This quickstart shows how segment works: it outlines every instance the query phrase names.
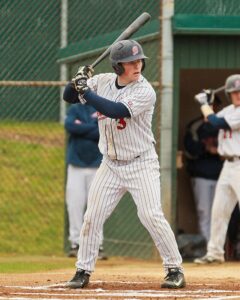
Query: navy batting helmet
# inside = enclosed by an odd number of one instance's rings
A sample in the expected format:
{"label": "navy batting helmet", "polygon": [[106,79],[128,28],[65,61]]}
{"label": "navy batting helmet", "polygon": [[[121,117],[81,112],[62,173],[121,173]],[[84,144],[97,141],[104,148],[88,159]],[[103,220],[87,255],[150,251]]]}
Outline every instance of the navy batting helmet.
{"label": "navy batting helmet", "polygon": [[134,61],[137,60],[141,59],[143,62],[143,66],[142,71],[145,67],[145,63],[144,59],[147,58],[144,54],[143,50],[140,44],[137,42],[133,40],[123,40],[117,42],[111,47],[110,56],[110,60],[112,64],[113,69],[115,70],[116,74],[120,75],[124,73],[124,69],[121,63]]}

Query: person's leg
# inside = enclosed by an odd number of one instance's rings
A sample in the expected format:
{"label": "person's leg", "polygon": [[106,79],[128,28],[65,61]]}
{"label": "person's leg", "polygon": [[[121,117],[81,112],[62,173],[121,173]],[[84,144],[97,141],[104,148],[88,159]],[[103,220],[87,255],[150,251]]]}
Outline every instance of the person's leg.
{"label": "person's leg", "polygon": [[239,182],[240,176],[240,161],[236,162],[234,162],[234,167],[231,168],[230,173],[231,187],[232,185],[233,190],[236,195],[239,205],[239,209],[240,207],[240,186]]}
{"label": "person's leg", "polygon": [[233,210],[238,200],[235,192],[232,186],[233,180],[232,176],[236,170],[233,170],[233,166],[229,162],[225,161],[224,165],[217,183],[212,209],[211,220],[211,226],[210,239],[208,243],[207,250],[207,254],[200,258],[195,259],[194,262],[198,264],[217,263],[224,262],[224,247],[229,221]]}
{"label": "person's leg", "polygon": [[211,221],[211,230],[210,239],[208,244],[208,248],[207,255],[224,261],[224,246],[226,238],[226,235],[230,218],[233,210],[237,202],[237,198],[235,193],[232,188],[232,180],[230,175],[232,166],[225,162],[224,166],[217,184],[216,189],[212,210]]}
{"label": "person's leg", "polygon": [[194,197],[194,201],[195,201],[198,219],[199,228],[200,232],[207,242],[208,242],[210,235],[211,213],[212,206],[216,185],[217,181],[213,180],[196,177],[191,179]]}
{"label": "person's leg", "polygon": [[[87,196],[89,193],[90,187],[96,173],[97,169],[98,168],[88,168],[86,169],[87,173],[86,182]],[[104,253],[103,242],[103,230],[102,233],[100,235],[100,242],[98,258],[100,260],[105,260],[107,259],[107,255]]]}
{"label": "person's leg", "polygon": [[156,246],[163,261],[163,264],[166,275],[165,280],[161,286],[163,288],[181,288],[186,285],[181,264],[182,264],[182,258],[179,252],[176,240],[173,232],[163,213],[161,205],[160,184],[159,164],[157,159],[140,160],[129,166],[129,168],[126,172],[126,182],[128,190],[131,194],[137,206],[138,216],[141,222],[149,232]]}
{"label": "person's leg", "polygon": [[97,171],[96,176],[95,176],[90,188],[87,207],[87,210],[84,216],[84,221],[81,232],[80,237],[80,242],[78,254],[78,260],[76,264],[77,269],[85,270],[89,272],[93,272],[94,270],[102,237],[103,225],[105,221],[110,215],[118,203],[125,192],[125,189],[122,188],[121,182],[115,173],[114,174],[104,161]]}
{"label": "person's leg", "polygon": [[69,165],[67,171],[66,195],[66,201],[68,213],[69,223],[69,239],[72,248],[73,248],[79,245],[79,238],[81,229],[83,222],[83,217],[86,205],[87,197],[85,186],[86,178],[85,173],[85,169]]}

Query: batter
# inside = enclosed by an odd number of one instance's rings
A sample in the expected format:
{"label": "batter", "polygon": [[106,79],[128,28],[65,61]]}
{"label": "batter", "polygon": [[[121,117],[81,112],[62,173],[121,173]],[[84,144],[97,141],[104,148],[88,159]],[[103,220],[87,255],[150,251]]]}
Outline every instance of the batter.
{"label": "batter", "polygon": [[100,135],[99,146],[103,159],[90,188],[87,211],[86,211],[80,237],[76,274],[66,285],[71,288],[82,288],[88,284],[90,275],[94,271],[99,245],[104,223],[111,214],[124,194],[128,191],[131,195],[136,205],[139,219],[151,235],[162,258],[166,275],[165,280],[161,286],[165,288],[180,288],[185,286],[185,281],[181,265],[182,261],[173,232],[165,218],[162,210],[160,198],[160,176],[158,158],[154,146],[155,142],[151,128],[152,118],[156,96],[155,92],[150,84],[141,74],[145,66],[145,56],[140,44],[132,40],[124,40],[114,44],[111,49],[110,60],[115,73],[102,74],[91,77],[92,70],[88,66],[80,68],[73,81],[66,86],[64,93],[64,100],[72,103],[79,102],[91,105],[99,112],[98,118]]}
{"label": "batter", "polygon": [[196,99],[201,106],[201,110],[203,114],[213,126],[220,129],[218,136],[218,153],[225,158],[225,161],[219,179],[217,183],[215,195],[213,203],[211,219],[211,232],[206,255],[200,258],[195,259],[194,262],[198,264],[219,263],[224,262],[224,246],[229,222],[233,211],[238,202],[240,206],[240,186],[239,182],[240,176],[240,74],[228,76],[225,85],[225,91],[232,103],[215,115],[210,107],[207,103],[206,93],[201,93],[195,96]]}

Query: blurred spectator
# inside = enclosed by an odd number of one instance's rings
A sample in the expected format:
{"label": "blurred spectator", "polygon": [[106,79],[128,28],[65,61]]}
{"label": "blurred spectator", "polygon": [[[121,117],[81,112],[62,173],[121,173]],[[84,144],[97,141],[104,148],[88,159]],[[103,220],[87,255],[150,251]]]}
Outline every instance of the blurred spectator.
{"label": "blurred spectator", "polygon": [[[83,222],[83,218],[86,207],[89,188],[93,178],[102,160],[102,156],[98,148],[98,143],[99,137],[97,111],[91,106],[79,104],[72,104],[67,113],[65,124],[65,128],[68,132],[67,151],[67,158],[66,156],[67,169],[66,200],[69,223],[69,239],[71,246],[68,256],[76,258],[79,246],[79,237]],[[102,242],[99,251],[99,259],[106,259],[103,250]]]}

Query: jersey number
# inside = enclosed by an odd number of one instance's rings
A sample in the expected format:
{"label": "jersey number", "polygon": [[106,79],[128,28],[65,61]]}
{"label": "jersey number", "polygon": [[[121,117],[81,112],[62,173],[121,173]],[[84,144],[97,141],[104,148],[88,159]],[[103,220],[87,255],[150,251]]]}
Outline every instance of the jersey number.
{"label": "jersey number", "polygon": [[126,127],[126,123],[124,119],[125,118],[121,118],[117,120],[117,129],[122,130]]}

